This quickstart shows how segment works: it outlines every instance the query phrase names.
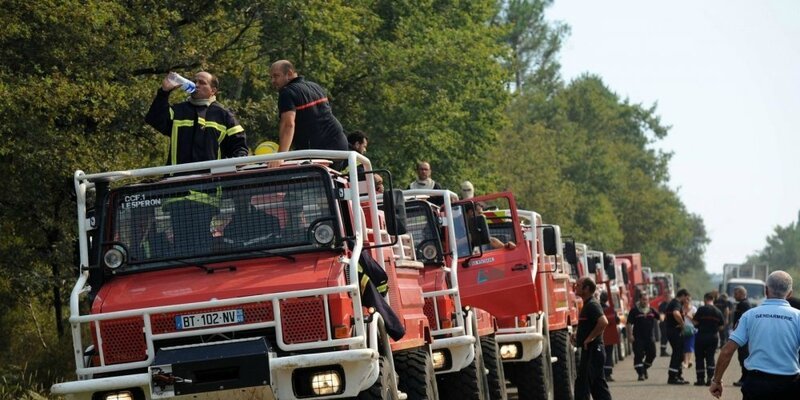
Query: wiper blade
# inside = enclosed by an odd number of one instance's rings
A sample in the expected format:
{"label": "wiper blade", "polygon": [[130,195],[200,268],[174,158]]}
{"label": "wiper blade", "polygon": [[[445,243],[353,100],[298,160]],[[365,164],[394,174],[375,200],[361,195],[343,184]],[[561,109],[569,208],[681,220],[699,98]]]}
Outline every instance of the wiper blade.
{"label": "wiper blade", "polygon": [[232,265],[231,266],[211,268],[201,263],[195,263],[183,260],[184,259],[174,259],[169,262],[174,262],[186,266],[190,266],[199,268],[204,270],[208,274],[212,274],[218,270],[228,270],[232,272],[236,270],[236,267]]}
{"label": "wiper blade", "polygon": [[296,262],[296,258],[294,256],[280,253],[276,253],[265,250],[257,250],[253,249],[255,250],[249,250],[249,252],[253,252],[261,254],[268,256],[272,256],[279,257],[289,260],[293,262]]}

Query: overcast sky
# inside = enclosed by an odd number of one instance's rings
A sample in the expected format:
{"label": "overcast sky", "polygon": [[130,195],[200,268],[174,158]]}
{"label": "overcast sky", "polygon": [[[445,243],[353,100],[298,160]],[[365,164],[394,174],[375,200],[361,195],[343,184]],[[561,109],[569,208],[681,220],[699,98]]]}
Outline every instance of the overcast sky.
{"label": "overcast sky", "polygon": [[655,103],[664,124],[673,126],[667,138],[658,143],[658,147],[674,153],[670,166],[671,186],[676,189],[688,210],[703,217],[711,242],[706,251],[706,267],[709,272],[720,272],[725,262],[742,262],[746,256],[762,249],[776,226],[785,226],[796,220],[800,209],[800,81],[800,1],[790,0],[745,1],[741,0],[601,1],[556,0],[546,13],[547,20],[564,22],[572,28],[560,54],[563,75],[568,81],[586,72],[599,75],[610,89],[631,102],[649,106]]}

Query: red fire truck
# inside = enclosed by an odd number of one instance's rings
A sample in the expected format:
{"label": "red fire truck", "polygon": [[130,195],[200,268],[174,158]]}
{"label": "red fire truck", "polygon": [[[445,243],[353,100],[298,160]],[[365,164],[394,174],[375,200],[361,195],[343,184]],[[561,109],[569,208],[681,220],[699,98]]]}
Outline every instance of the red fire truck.
{"label": "red fire truck", "polygon": [[[451,200],[457,197],[451,191],[434,190],[405,190],[408,231],[412,239],[413,255],[424,264],[421,280],[425,302],[425,311],[432,329],[433,343],[433,357],[441,399],[466,400],[504,400],[506,396],[504,375],[495,336],[496,325],[493,317],[486,311],[462,302],[458,280],[458,259],[449,255],[457,249],[456,231],[466,232],[467,222],[461,207],[452,207]],[[435,198],[441,199],[442,205],[436,205],[430,201]]]}
{"label": "red fire truck", "polygon": [[[354,152],[302,151],[97,174],[75,173],[80,251],[80,274],[70,297],[70,315],[77,380],[55,384],[51,392],[78,399],[259,398],[293,399],[364,398],[373,399],[436,399],[436,387],[431,354],[431,333],[423,307],[419,268],[398,263],[388,238],[403,233],[402,205],[388,199],[380,211],[372,181],[368,182],[366,200],[360,201],[355,164],[360,163],[370,172],[370,160]],[[328,167],[329,163],[313,159],[346,160],[350,171],[349,179]],[[371,280],[366,265],[378,264],[387,282]],[[286,160],[280,168],[266,168],[266,162],[279,159]],[[388,305],[380,292],[384,284],[388,284]]]}

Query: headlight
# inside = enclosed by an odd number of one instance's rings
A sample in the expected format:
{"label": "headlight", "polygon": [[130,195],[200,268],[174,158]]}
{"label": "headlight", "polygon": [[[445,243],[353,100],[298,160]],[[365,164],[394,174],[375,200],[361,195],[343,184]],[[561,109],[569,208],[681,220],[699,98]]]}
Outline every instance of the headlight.
{"label": "headlight", "polygon": [[129,391],[123,391],[119,392],[111,393],[105,395],[104,400],[132,400],[134,399],[133,394]]}
{"label": "headlight", "polygon": [[341,377],[337,371],[325,371],[312,375],[311,382],[312,389],[315,395],[327,395],[339,393],[341,386]]}
{"label": "headlight", "polygon": [[500,346],[500,353],[502,359],[515,359],[518,357],[519,351],[517,344],[505,344]]}
{"label": "headlight", "polygon": [[446,365],[447,359],[445,352],[441,350],[437,350],[432,353],[432,360],[434,369],[440,369],[444,367]]}
{"label": "headlight", "polygon": [[118,245],[114,245],[113,247],[106,251],[103,258],[105,265],[110,268],[115,269],[123,265],[126,260],[126,252],[123,247]]}
{"label": "headlight", "polygon": [[315,241],[318,245],[325,246],[329,245],[333,242],[334,238],[334,231],[332,226],[327,223],[323,222],[316,225],[313,230],[313,237]]}
{"label": "headlight", "polygon": [[425,244],[421,250],[423,257],[424,261],[431,261],[435,260],[438,252],[435,244],[431,242],[432,243],[429,243]]}

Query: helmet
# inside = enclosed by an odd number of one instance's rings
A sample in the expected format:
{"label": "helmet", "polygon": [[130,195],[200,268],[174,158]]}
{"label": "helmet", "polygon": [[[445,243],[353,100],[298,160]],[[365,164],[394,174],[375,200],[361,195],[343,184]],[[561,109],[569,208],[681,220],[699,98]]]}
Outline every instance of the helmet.
{"label": "helmet", "polygon": [[272,141],[264,141],[257,146],[254,152],[255,155],[262,155],[276,153],[278,152],[279,146],[278,144]]}

